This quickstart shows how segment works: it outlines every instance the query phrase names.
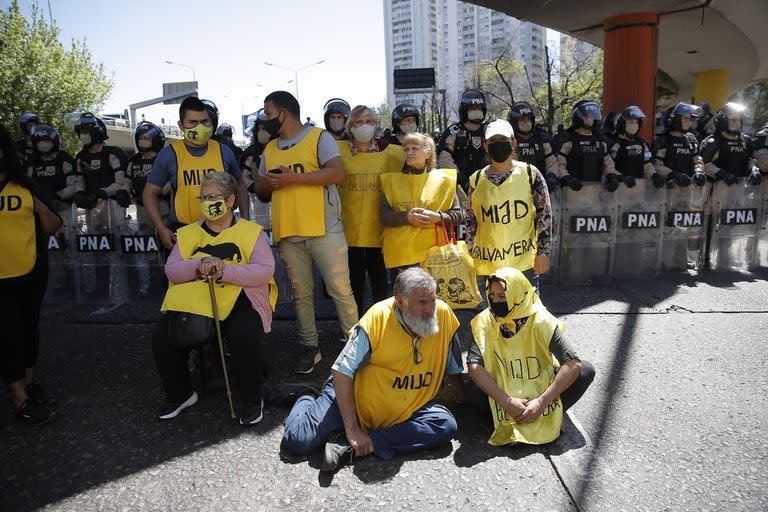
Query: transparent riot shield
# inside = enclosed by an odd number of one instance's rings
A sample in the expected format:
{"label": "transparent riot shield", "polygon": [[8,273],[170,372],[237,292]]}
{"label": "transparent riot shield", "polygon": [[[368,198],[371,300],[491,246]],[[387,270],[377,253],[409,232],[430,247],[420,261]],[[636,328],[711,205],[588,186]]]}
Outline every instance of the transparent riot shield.
{"label": "transparent riot shield", "polygon": [[768,179],[764,178],[761,186],[762,190],[762,198],[761,215],[760,228],[758,234],[758,266],[763,267],[768,267]]}
{"label": "transparent riot shield", "polygon": [[711,192],[711,184],[707,183],[703,186],[692,185],[681,188],[676,186],[666,190],[667,200],[667,207],[665,223],[662,238],[662,255],[661,266],[662,270],[684,271],[688,269],[700,270],[703,266],[706,253],[706,241],[709,213],[709,199]]}
{"label": "transparent riot shield", "polygon": [[262,226],[265,231],[271,232],[271,203],[264,203],[257,198],[255,194],[249,194],[250,206],[250,220]]}
{"label": "transparent riot shield", "polygon": [[122,264],[122,256],[118,244],[120,240],[118,234],[124,231],[125,217],[125,208],[120,207],[114,200],[100,200],[92,210],[77,208],[73,236],[70,243],[74,268],[75,297],[78,303],[91,304],[120,304],[127,301],[126,278],[125,269]]}
{"label": "transparent riot shield", "polygon": [[48,284],[45,298],[46,302],[72,302],[75,298],[75,291],[73,277],[73,267],[70,249],[69,245],[75,218],[76,206],[64,202],[53,201],[51,206],[60,217],[62,221],[62,227],[53,235],[49,236],[47,244],[49,263],[49,269]]}
{"label": "transparent riot shield", "polygon": [[549,193],[552,213],[552,234],[551,243],[550,266],[548,271],[540,276],[541,282],[556,283],[559,277],[559,266],[561,238],[561,230],[563,222],[562,215],[562,201],[563,191],[560,187],[555,190],[550,189]]}
{"label": "transparent riot shield", "polygon": [[710,268],[718,270],[748,271],[756,268],[758,263],[758,238],[761,220],[760,215],[763,199],[761,186],[750,185],[745,178],[740,178],[737,183],[729,186],[723,182],[717,182],[714,186],[712,197],[712,235],[709,247]]}
{"label": "transparent riot shield", "polygon": [[614,246],[612,257],[612,278],[633,278],[656,277],[660,270],[662,250],[661,245],[666,199],[666,191],[654,187],[644,179],[638,179],[635,187],[631,188],[620,186],[615,193],[616,211],[615,223],[616,227]]}
{"label": "transparent riot shield", "polygon": [[121,252],[121,260],[126,277],[126,295],[127,301],[136,304],[151,297],[160,299],[164,294],[166,287],[164,273],[164,253],[151,220],[142,206],[131,205],[126,210],[124,223],[117,228],[116,237],[117,251]]}
{"label": "transparent riot shield", "polygon": [[563,190],[562,215],[563,220],[559,266],[560,280],[562,284],[607,284],[610,280],[611,247],[613,242],[615,210],[614,193],[609,192],[599,183],[585,183],[581,191],[574,191],[568,188]]}

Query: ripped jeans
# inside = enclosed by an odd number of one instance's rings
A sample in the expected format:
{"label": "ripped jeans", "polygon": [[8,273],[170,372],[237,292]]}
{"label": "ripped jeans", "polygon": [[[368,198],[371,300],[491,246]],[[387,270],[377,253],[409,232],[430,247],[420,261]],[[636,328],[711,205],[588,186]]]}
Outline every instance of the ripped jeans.
{"label": "ripped jeans", "polygon": [[343,230],[339,232],[328,232],[325,236],[307,238],[297,242],[281,239],[278,244],[278,251],[293,289],[295,308],[301,344],[307,348],[318,348],[318,336],[315,321],[313,261],[320,272],[328,293],[334,301],[343,332],[347,333],[358,321],[357,305],[350,284],[347,243]]}

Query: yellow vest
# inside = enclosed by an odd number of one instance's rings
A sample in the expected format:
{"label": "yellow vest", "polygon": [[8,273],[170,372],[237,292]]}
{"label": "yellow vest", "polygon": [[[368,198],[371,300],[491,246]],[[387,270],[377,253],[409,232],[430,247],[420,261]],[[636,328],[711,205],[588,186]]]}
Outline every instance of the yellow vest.
{"label": "yellow vest", "polygon": [[176,154],[177,174],[177,186],[174,198],[174,207],[177,221],[183,224],[192,224],[202,219],[199,202],[197,198],[200,194],[202,180],[205,175],[211,172],[225,172],[221,149],[218,142],[211,140],[204,155],[200,157],[196,157],[191,154],[181,139],[170,144]]}
{"label": "yellow vest", "polygon": [[[380,175],[381,188],[391,208],[398,212],[406,212],[413,208],[422,208],[434,211],[449,211],[456,193],[456,169],[433,169],[432,171],[420,174],[390,173]],[[421,263],[426,257],[428,250],[435,246],[435,227],[419,228],[409,225],[384,228],[382,238],[383,255],[386,267],[391,268]]]}
{"label": "yellow vest", "polygon": [[475,172],[470,178],[470,183],[474,188],[471,199],[471,207],[477,221],[477,229],[471,253],[474,259],[477,275],[490,275],[499,268],[511,267],[521,271],[526,271],[533,267],[537,250],[535,230],[535,208],[531,183],[526,164],[516,161],[512,172],[502,184],[497,186],[489,181],[484,169]]}
{"label": "yellow vest", "polygon": [[3,249],[3,254],[0,258],[0,279],[14,278],[30,273],[34,267],[37,255],[34,209],[34,202],[32,194],[27,188],[8,180],[3,188],[0,182],[0,245]]}
{"label": "yellow vest", "polygon": [[[216,256],[223,260],[229,265],[244,265],[248,264],[254,245],[263,228],[259,225],[241,218],[237,223],[214,237],[209,234],[197,223],[185,226],[177,231],[177,241],[183,260]],[[213,318],[213,313],[209,288],[206,281],[199,279],[193,281],[179,284],[170,283],[160,311],[179,311],[192,313]],[[214,284],[220,320],[224,320],[229,316],[243,287],[230,283],[222,282]],[[273,278],[270,282],[270,303],[274,311],[277,297],[277,290]]]}
{"label": "yellow vest", "polygon": [[[276,244],[280,239],[292,236],[313,237],[325,235],[324,200],[324,187],[319,185],[291,185],[272,192],[272,219],[273,239]],[[299,143],[287,149],[278,149],[277,139],[270,141],[266,146],[263,154],[266,170],[274,169],[282,165],[289,167],[296,173],[301,174],[316,172],[320,167],[317,152],[319,138],[323,131],[321,128],[312,128]]]}
{"label": "yellow vest", "polygon": [[357,324],[366,331],[370,342],[370,359],[356,374],[354,380],[354,392],[357,416],[361,426],[367,430],[387,428],[407,420],[418,409],[435,397],[440,388],[444,374],[451,340],[459,325],[458,320],[450,308],[441,300],[437,299],[437,317],[440,330],[436,335],[421,339],[419,350],[423,358],[419,365],[414,362],[413,339],[404,329],[396,318],[394,297],[373,305]]}
{"label": "yellow vest", "polygon": [[[474,338],[483,356],[485,368],[499,387],[512,397],[533,399],[541,395],[554,380],[555,360],[549,349],[551,338],[559,321],[546,310],[539,311],[530,316],[523,327],[509,339],[500,335],[500,325],[487,308],[471,321],[471,327]],[[530,444],[541,444],[551,442],[559,436],[563,413],[562,404],[559,397],[549,405],[538,419],[531,423],[517,424],[493,398],[489,398],[495,429],[488,443],[494,445],[502,445],[517,441]]]}
{"label": "yellow vest", "polygon": [[338,186],[342,207],[342,220],[348,245],[352,247],[381,247],[382,228],[379,214],[381,195],[379,175],[383,173],[396,173],[402,170],[404,159],[402,148],[394,145],[387,146],[383,151],[370,153],[360,152],[352,154],[349,141],[337,141],[346,175],[344,184]]}

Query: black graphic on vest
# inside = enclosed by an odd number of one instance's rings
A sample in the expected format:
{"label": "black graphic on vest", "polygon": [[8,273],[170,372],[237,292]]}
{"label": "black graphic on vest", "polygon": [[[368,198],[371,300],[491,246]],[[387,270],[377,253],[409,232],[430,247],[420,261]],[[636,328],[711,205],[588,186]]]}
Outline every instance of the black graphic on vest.
{"label": "black graphic on vest", "polygon": [[215,245],[208,244],[198,248],[193,252],[192,257],[199,253],[206,254],[210,256],[213,256],[225,261],[233,261],[242,262],[242,255],[238,246],[232,242],[226,242]]}

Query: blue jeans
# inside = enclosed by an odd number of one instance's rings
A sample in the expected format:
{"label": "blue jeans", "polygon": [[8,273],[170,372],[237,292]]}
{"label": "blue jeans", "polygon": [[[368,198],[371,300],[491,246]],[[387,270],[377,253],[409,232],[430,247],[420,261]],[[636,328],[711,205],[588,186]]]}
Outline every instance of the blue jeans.
{"label": "blue jeans", "polygon": [[[374,454],[387,461],[398,454],[405,454],[444,445],[450,442],[457,430],[457,423],[450,411],[442,405],[430,402],[414,412],[408,420],[391,427],[368,432],[373,444]],[[284,422],[283,446],[296,455],[309,455],[323,448],[332,433],[345,431],[340,411],[337,404],[333,381],[330,377],[324,385],[321,395],[316,399],[306,395],[299,398]]]}

